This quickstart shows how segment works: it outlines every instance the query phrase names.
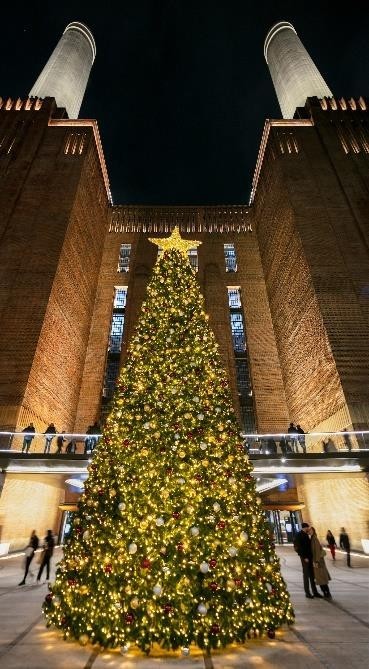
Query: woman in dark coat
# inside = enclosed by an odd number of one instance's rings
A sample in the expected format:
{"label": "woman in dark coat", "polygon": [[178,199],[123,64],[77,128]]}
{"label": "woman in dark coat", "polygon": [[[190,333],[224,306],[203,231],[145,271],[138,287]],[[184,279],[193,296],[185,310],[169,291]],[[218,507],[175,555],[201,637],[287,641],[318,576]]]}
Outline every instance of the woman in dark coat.
{"label": "woman in dark coat", "polygon": [[37,578],[38,583],[39,582],[44,568],[46,566],[47,573],[46,577],[49,581],[50,571],[50,562],[53,552],[55,544],[51,530],[48,530],[46,536],[44,540],[44,549],[42,559]]}
{"label": "woman in dark coat", "polygon": [[323,593],[325,598],[331,598],[331,595],[328,584],[331,578],[325,564],[324,555],[325,557],[325,552],[320,543],[314,527],[310,527],[311,545],[313,559],[314,575],[316,584],[319,585]]}

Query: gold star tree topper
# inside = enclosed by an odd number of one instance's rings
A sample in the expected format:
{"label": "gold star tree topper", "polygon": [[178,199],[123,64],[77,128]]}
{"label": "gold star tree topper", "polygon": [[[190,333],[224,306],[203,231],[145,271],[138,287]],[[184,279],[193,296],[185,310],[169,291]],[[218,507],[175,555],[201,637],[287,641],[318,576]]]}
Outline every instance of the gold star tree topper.
{"label": "gold star tree topper", "polygon": [[180,234],[178,225],[176,226],[171,233],[170,237],[166,238],[149,238],[150,242],[162,248],[163,251],[175,249],[180,251],[184,255],[187,257],[189,249],[194,249],[202,243],[201,241],[183,239]]}

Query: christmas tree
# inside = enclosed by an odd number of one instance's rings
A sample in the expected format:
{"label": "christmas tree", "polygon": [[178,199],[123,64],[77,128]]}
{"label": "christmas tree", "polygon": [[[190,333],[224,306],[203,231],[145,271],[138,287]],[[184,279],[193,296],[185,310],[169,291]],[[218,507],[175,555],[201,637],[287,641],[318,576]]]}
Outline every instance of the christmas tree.
{"label": "christmas tree", "polygon": [[111,412],[94,456],[74,520],[72,537],[67,544],[53,585],[43,604],[47,622],[63,630],[65,637],[98,644],[104,648],[125,647],[132,642],[147,653],[155,642],[168,649],[187,649],[192,642],[205,649],[244,641],[248,636],[266,632],[270,637],[282,623],[293,623],[293,611],[256,490],[247,456],[244,451],[225,373],[222,368],[217,344],[210,328],[195,274],[187,260],[187,251],[200,242],[182,240],[176,229],[169,239],[154,240],[165,249],[155,266],[136,331],[131,342],[126,363],[119,378]]}

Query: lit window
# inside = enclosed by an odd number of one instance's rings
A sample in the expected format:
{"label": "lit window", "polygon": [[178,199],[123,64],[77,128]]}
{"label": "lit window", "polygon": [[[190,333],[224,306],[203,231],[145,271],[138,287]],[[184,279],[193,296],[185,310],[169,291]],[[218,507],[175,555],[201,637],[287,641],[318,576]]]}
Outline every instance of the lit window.
{"label": "lit window", "polygon": [[104,383],[103,392],[103,396],[109,398],[113,395],[117,377],[118,377],[120,364],[119,358],[113,358],[108,360],[106,368]]}
{"label": "lit window", "polygon": [[230,309],[237,308],[241,308],[241,300],[240,289],[236,287],[229,287],[228,290],[228,297],[229,305]]}
{"label": "lit window", "polygon": [[110,333],[108,350],[112,353],[116,353],[121,351],[122,338],[123,334],[124,322],[124,314],[117,314],[113,313]]}
{"label": "lit window", "polygon": [[126,305],[127,293],[127,287],[115,287],[114,303],[113,304],[114,309],[125,309]]}
{"label": "lit window", "polygon": [[198,255],[197,248],[193,248],[195,249],[190,249],[188,252],[188,258],[191,266],[194,271],[198,271]]}
{"label": "lit window", "polygon": [[242,314],[238,313],[230,313],[231,327],[234,351],[240,352],[245,350],[245,338],[244,329],[243,318]]}
{"label": "lit window", "polygon": [[236,254],[234,244],[224,244],[224,251],[226,270],[228,272],[236,272],[237,270],[237,265]]}
{"label": "lit window", "polygon": [[131,244],[121,244],[120,249],[118,265],[117,271],[120,272],[128,272],[129,270],[130,259],[131,249]]}

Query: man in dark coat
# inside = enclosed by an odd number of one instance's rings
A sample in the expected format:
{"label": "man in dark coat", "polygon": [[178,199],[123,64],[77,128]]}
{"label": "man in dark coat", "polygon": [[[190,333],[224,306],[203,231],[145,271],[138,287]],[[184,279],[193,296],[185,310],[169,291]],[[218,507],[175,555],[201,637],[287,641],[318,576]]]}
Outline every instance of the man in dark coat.
{"label": "man in dark coat", "polygon": [[341,530],[339,538],[339,544],[341,549],[346,551],[347,561],[347,566],[351,568],[350,547],[350,542],[349,537],[344,527],[342,527]]}
{"label": "man in dark coat", "polygon": [[[311,544],[311,540],[309,534],[310,525],[304,521],[302,524],[302,528],[295,537],[294,543],[294,547],[299,556],[300,557],[303,571],[303,579],[305,594],[307,598],[322,598],[322,595],[319,594],[315,583],[314,575],[313,558]],[[310,593],[309,582],[311,586],[312,594]]]}

